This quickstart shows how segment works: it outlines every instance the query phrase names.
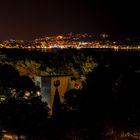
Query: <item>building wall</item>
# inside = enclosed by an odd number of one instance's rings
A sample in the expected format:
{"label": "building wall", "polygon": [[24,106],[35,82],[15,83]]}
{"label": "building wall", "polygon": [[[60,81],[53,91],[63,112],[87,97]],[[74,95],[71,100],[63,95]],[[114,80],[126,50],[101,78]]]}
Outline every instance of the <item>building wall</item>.
{"label": "building wall", "polygon": [[52,108],[55,93],[56,87],[55,88],[54,83],[57,79],[58,80],[60,81],[60,86],[59,84],[58,89],[60,97],[60,102],[62,103],[64,100],[64,96],[65,92],[69,90],[70,86],[70,82],[71,80],[70,76],[64,76],[60,77],[52,77],[51,80],[51,106]]}
{"label": "building wall", "polygon": [[35,85],[40,87],[41,90],[42,81],[41,83],[42,78],[40,76],[36,76],[34,79]]}
{"label": "building wall", "polygon": [[40,87],[41,91],[42,101],[47,102],[49,107],[52,109],[54,98],[55,93],[56,89],[56,86],[54,84],[55,81],[59,80],[60,84],[59,83],[58,89],[60,97],[60,102],[63,103],[64,99],[64,94],[69,90],[74,88],[78,88],[75,85],[75,83],[78,83],[74,80],[71,80],[71,76],[63,76],[59,75],[61,76],[54,76],[50,77],[52,76],[41,77],[37,76],[35,79],[35,85],[41,86]]}
{"label": "building wall", "polygon": [[49,107],[51,107],[50,101],[51,95],[51,78],[49,77],[43,77],[41,81],[42,81],[41,90],[42,101],[45,102],[47,102]]}
{"label": "building wall", "polygon": [[49,107],[51,107],[50,104],[50,99],[51,91],[51,87],[50,89],[51,85],[50,86],[51,82],[51,78],[50,77],[46,77],[36,76],[35,79],[35,85],[40,87],[41,91],[42,100],[43,102],[47,102]]}

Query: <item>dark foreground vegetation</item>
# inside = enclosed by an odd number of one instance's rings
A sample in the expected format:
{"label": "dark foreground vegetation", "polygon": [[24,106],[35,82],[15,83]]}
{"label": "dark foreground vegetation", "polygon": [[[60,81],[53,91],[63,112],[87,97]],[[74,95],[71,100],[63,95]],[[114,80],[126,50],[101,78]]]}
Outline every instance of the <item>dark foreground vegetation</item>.
{"label": "dark foreground vegetation", "polygon": [[[110,50],[96,50],[90,49],[78,50],[69,49],[65,50],[60,50],[55,52],[43,53],[38,51],[16,50],[2,50],[1,57],[0,74],[0,85],[2,93],[6,96],[5,100],[1,101],[0,106],[0,124],[1,138],[4,134],[3,129],[17,135],[18,139],[22,139],[22,135],[26,135],[26,139],[51,140],[91,140],[95,139],[100,140],[125,140],[132,140],[139,139],[140,117],[140,52],[136,51],[121,51],[117,52]],[[46,72],[44,68],[49,68],[51,74],[54,73],[70,73],[78,79],[82,81],[83,85],[83,88],[79,90],[72,90],[66,93],[64,97],[64,102],[58,110],[51,116],[49,114],[49,110],[47,103],[43,103],[40,96],[35,95],[37,89],[31,79],[33,75],[22,75],[22,69],[16,69],[16,67],[20,65],[14,65],[17,61],[21,61],[25,64],[26,59],[38,62],[40,62],[39,71],[42,70]],[[25,98],[24,93],[26,90],[33,91],[29,98]],[[9,87],[16,90],[16,94],[10,94]],[[30,74],[30,68],[23,72]],[[56,106],[60,104],[58,99]]]}

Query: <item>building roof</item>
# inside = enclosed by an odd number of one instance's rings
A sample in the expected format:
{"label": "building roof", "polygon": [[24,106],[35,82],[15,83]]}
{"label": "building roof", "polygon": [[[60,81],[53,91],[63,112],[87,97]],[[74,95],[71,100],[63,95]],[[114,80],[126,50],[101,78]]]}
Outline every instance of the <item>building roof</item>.
{"label": "building roof", "polygon": [[36,77],[64,77],[69,76],[69,77],[73,75],[69,75],[67,74],[68,75],[64,74],[57,74],[59,75],[56,74],[54,75],[47,75],[43,76],[39,75]]}

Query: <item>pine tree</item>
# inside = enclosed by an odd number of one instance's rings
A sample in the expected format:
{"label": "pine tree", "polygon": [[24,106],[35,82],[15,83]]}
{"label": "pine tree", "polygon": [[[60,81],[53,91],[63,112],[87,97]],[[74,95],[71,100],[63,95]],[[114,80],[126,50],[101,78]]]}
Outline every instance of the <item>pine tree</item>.
{"label": "pine tree", "polygon": [[58,115],[59,114],[61,110],[61,106],[59,92],[57,86],[56,89],[54,97],[53,105],[52,109],[53,115]]}

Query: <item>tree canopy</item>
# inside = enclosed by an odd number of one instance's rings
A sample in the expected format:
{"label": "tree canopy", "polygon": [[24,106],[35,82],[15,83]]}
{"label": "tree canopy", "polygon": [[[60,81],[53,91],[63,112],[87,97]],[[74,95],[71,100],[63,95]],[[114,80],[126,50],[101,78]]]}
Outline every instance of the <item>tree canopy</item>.
{"label": "tree canopy", "polygon": [[[42,55],[36,52],[30,52],[31,54],[33,53],[33,55],[28,55],[29,52],[19,52],[21,55],[25,55],[23,54],[26,53],[26,57],[23,58],[23,56],[21,58],[17,56],[14,57],[6,55],[6,53],[1,53],[0,55],[1,59],[0,63],[3,64],[7,64],[12,66],[18,71],[20,75],[24,75],[28,76],[33,79],[35,75],[40,75],[44,76],[44,75],[63,74],[67,74],[71,75],[75,77],[81,81],[86,81],[87,74],[93,71],[93,70],[97,65],[96,61],[95,60],[91,54],[90,55],[85,53],[82,51],[78,51],[74,49],[70,49],[68,50],[61,50],[57,52],[46,53],[45,56],[42,52]],[[16,54],[14,55],[19,55],[19,54],[14,53]]]}

